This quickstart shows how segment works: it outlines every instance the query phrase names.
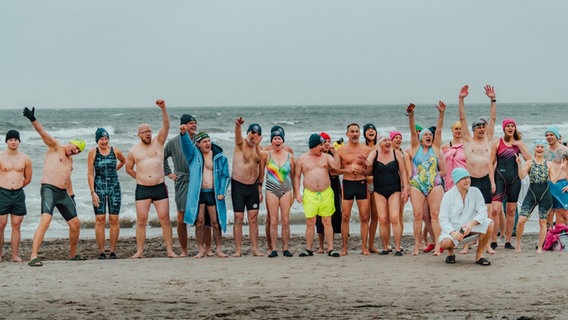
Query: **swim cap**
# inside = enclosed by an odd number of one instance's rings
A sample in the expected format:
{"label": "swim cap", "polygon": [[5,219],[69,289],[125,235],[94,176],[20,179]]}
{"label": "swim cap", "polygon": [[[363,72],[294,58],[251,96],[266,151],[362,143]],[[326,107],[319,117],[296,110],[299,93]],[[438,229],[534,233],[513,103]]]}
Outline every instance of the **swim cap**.
{"label": "swim cap", "polygon": [[381,133],[377,133],[377,143],[380,143],[383,139],[388,138],[390,139],[390,133],[386,132],[379,132]]}
{"label": "swim cap", "polygon": [[418,131],[422,131],[423,129],[423,127],[417,124],[415,124],[415,130]]}
{"label": "swim cap", "polygon": [[20,137],[20,133],[18,131],[14,130],[10,130],[6,133],[5,142],[8,142],[8,140],[13,138],[16,139],[21,142]]}
{"label": "swim cap", "polygon": [[550,126],[546,129],[545,134],[549,132],[553,133],[556,137],[558,139],[560,139],[561,136],[558,127],[554,126]]}
{"label": "swim cap", "polygon": [[432,126],[427,129],[432,133],[433,137],[433,139],[435,138],[436,130],[436,126]]}
{"label": "swim cap", "polygon": [[426,132],[429,132],[433,134],[430,130],[431,129],[424,129],[420,132],[419,137],[419,141],[421,142],[423,137]]}
{"label": "swim cap", "polygon": [[284,143],[285,139],[285,132],[283,128],[279,126],[273,126],[271,129],[271,140],[270,140],[272,143],[273,138],[277,136],[281,137]]}
{"label": "swim cap", "polygon": [[210,138],[208,134],[207,133],[202,131],[202,132],[197,133],[195,137],[195,142],[199,142],[204,139],[209,138]]}
{"label": "swim cap", "polygon": [[376,127],[372,124],[370,123],[363,125],[363,135],[365,135],[367,130],[372,129],[376,131],[377,131]]}
{"label": "swim cap", "polygon": [[402,133],[400,131],[394,130],[390,132],[389,135],[390,139],[393,140],[393,138],[397,136],[398,135],[400,135],[402,138]]}
{"label": "swim cap", "polygon": [[257,134],[262,135],[262,130],[259,124],[255,123],[251,123],[253,124],[250,124],[247,130],[247,135],[250,132],[255,133],[259,133]]}
{"label": "swim cap", "polygon": [[320,135],[324,140],[328,140],[331,141],[331,139],[330,135],[325,132],[321,132]]}
{"label": "swim cap", "polygon": [[187,114],[183,114],[180,119],[180,125],[183,125],[188,123],[192,121],[195,121],[197,124],[197,121],[195,117],[191,115]]}
{"label": "swim cap", "polygon": [[74,145],[78,147],[79,148],[81,152],[85,149],[86,143],[83,139],[80,139],[76,138],[69,141],[69,143]]}
{"label": "swim cap", "polygon": [[478,118],[472,122],[472,130],[474,130],[478,127],[483,125],[487,125],[488,124],[486,120],[483,118]]}
{"label": "swim cap", "polygon": [[510,118],[505,118],[502,123],[502,128],[504,131],[505,127],[509,124],[513,124],[516,128],[517,125],[514,119]]}
{"label": "swim cap", "polygon": [[309,138],[309,149],[311,149],[320,145],[324,143],[325,142],[324,138],[319,135],[320,134],[313,133],[315,134],[311,134]]}
{"label": "swim cap", "polygon": [[454,184],[456,184],[462,179],[470,176],[469,172],[466,169],[462,168],[454,168],[452,172],[452,177]]}
{"label": "swim cap", "polygon": [[103,137],[110,138],[108,132],[103,128],[99,128],[96,130],[95,137],[95,142],[98,143],[99,139]]}
{"label": "swim cap", "polygon": [[451,129],[453,130],[458,127],[462,128],[461,127],[461,123],[460,121],[456,121],[452,124]]}
{"label": "swim cap", "polygon": [[547,144],[545,140],[541,139],[538,139],[533,142],[533,146],[536,147],[538,145],[542,145],[540,146],[546,147]]}

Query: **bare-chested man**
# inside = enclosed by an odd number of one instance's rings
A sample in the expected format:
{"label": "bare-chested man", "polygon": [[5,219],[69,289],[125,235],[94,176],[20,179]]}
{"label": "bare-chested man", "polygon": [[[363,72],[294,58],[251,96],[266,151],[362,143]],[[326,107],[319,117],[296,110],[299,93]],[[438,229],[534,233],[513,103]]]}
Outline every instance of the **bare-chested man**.
{"label": "bare-chested man", "polygon": [[12,262],[23,262],[19,256],[20,234],[20,227],[24,217],[27,213],[25,202],[25,194],[23,188],[31,182],[32,174],[32,166],[30,158],[18,149],[21,141],[19,132],[15,130],[9,130],[6,134],[5,141],[8,148],[0,153],[0,261],[2,261],[2,251],[4,243],[4,233],[8,220],[8,216],[10,216],[11,226],[11,238]]}
{"label": "bare-chested man", "polygon": [[242,253],[242,226],[244,218],[245,206],[248,214],[249,230],[251,240],[252,254],[255,256],[264,256],[258,249],[258,219],[259,205],[262,201],[262,184],[264,173],[264,165],[261,159],[259,146],[262,136],[262,131],[260,125],[255,123],[251,124],[248,128],[246,138],[243,138],[241,127],[244,121],[240,116],[235,122],[235,147],[233,155],[232,167],[231,190],[234,214],[234,236],[236,251],[233,256],[240,257]]}
{"label": "bare-chested man", "polygon": [[73,163],[72,156],[78,154],[83,151],[86,145],[85,141],[81,139],[74,139],[64,146],[57,140],[50,136],[40,123],[35,117],[35,108],[30,109],[24,108],[23,115],[31,121],[34,128],[39,134],[44,142],[48,147],[45,158],[43,172],[43,176],[41,182],[41,206],[42,213],[38,227],[35,232],[32,244],[32,250],[29,265],[34,267],[44,265],[38,257],[38,253],[44,238],[44,236],[51,222],[54,208],[57,208],[69,226],[70,254],[71,260],[85,260],[85,258],[76,253],[80,230],[80,222],[77,216],[76,206],[73,197],[71,175],[73,168]]}
{"label": "bare-chested man", "polygon": [[331,181],[329,177],[330,169],[335,170],[339,168],[339,158],[334,158],[323,151],[324,138],[319,135],[314,133],[309,137],[309,146],[310,150],[302,155],[296,162],[296,170],[294,176],[294,190],[300,190],[300,185],[301,175],[304,174],[303,185],[303,195],[297,192],[296,197],[297,202],[303,203],[306,219],[306,249],[298,255],[301,257],[313,256],[313,252],[312,247],[315,234],[314,229],[317,215],[321,217],[324,228],[324,236],[327,243],[327,255],[333,257],[338,257],[341,255],[333,248],[333,228],[331,224],[331,217],[335,211],[334,193],[331,187]]}
{"label": "bare-chested man", "polygon": [[359,142],[360,134],[360,128],[358,124],[354,123],[348,125],[346,134],[349,142],[337,151],[340,163],[339,173],[343,175],[343,190],[342,213],[342,244],[341,255],[347,255],[348,251],[347,245],[351,215],[351,210],[355,199],[356,201],[359,213],[360,223],[360,229],[362,245],[362,254],[368,255],[367,240],[369,228],[369,201],[367,197],[367,176],[366,172],[370,172],[363,162],[372,150]]}
{"label": "bare-chested man", "polygon": [[[466,120],[464,100],[468,95],[468,84],[460,89],[459,98],[459,113],[461,125],[464,150],[465,152],[467,170],[471,176],[471,186],[478,188],[482,194],[490,217],[492,216],[491,207],[492,199],[490,173],[494,170],[490,160],[491,144],[493,139],[496,116],[496,95],[493,87],[489,85],[485,85],[485,93],[491,102],[490,109],[490,117],[489,122],[482,118],[473,121],[471,126],[472,130],[472,134],[470,134]],[[492,254],[496,252],[488,245],[487,251]],[[499,225],[495,222],[494,226]],[[496,230],[492,231],[496,234]]]}
{"label": "bare-chested man", "polygon": [[[556,222],[565,224],[568,223],[568,194],[561,190],[568,185],[568,183],[565,177],[561,177],[556,183],[549,182],[549,186],[553,201],[551,212],[548,216],[547,224],[552,225],[552,224],[556,215]],[[561,171],[560,167],[562,163],[563,154],[568,153],[568,147],[564,146],[560,141],[561,136],[558,127],[554,126],[549,126],[545,132],[545,137],[548,145],[544,155],[546,161],[553,172],[557,173]]]}
{"label": "bare-chested man", "polygon": [[138,126],[138,135],[140,142],[131,149],[128,153],[126,161],[126,172],[136,180],[135,202],[137,215],[136,233],[137,251],[131,258],[143,258],[144,245],[146,234],[146,229],[150,208],[153,202],[162,228],[163,235],[168,257],[173,258],[179,257],[173,252],[173,243],[171,222],[169,214],[169,201],[168,194],[165,182],[164,167],[164,145],[166,141],[170,125],[169,118],[164,100],[157,100],[156,103],[161,110],[162,116],[162,127],[156,137],[152,140],[152,131],[150,125],[145,123]]}

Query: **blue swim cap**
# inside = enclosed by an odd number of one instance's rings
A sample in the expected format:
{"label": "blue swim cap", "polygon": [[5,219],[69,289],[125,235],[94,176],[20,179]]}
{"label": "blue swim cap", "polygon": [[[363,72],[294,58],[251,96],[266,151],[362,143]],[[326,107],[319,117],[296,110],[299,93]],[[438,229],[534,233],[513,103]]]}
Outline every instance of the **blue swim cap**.
{"label": "blue swim cap", "polygon": [[454,168],[452,172],[452,179],[455,185],[456,184],[462,179],[470,176],[469,172],[466,169],[462,168]]}
{"label": "blue swim cap", "polygon": [[553,126],[550,126],[546,129],[545,134],[549,132],[553,133],[556,137],[558,139],[560,139],[560,132],[558,128],[558,127],[551,125]]}

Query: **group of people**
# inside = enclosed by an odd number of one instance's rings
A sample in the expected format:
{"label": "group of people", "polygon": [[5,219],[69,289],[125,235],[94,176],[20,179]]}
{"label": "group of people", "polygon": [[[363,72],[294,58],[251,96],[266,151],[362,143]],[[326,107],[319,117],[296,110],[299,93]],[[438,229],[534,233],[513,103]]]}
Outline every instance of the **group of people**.
{"label": "group of people", "polygon": [[[306,222],[306,246],[298,255],[306,258],[314,255],[315,229],[318,234],[318,252],[334,257],[347,255],[353,203],[357,205],[360,223],[361,253],[402,256],[403,210],[409,198],[412,206],[414,242],[413,255],[433,251],[435,256],[447,250],[446,263],[456,263],[455,249],[463,243],[462,253],[467,253],[469,244],[477,242],[476,264],[490,265],[483,253],[493,254],[498,247],[497,234],[505,235],[504,248],[521,252],[521,239],[527,219],[538,204],[540,229],[537,253],[541,252],[547,229],[556,217],[556,223],[568,223],[568,148],[562,144],[559,129],[554,126],[548,127],[542,139],[534,141],[534,154],[530,153],[519,132],[515,120],[507,118],[502,121],[503,137],[494,140],[494,130],[497,117],[495,92],[492,86],[485,86],[485,93],[490,100],[490,117],[474,119],[469,127],[465,115],[465,100],[470,90],[466,84],[460,91],[458,98],[459,120],[451,125],[452,139],[442,145],[442,131],[446,107],[443,101],[437,103],[438,120],[435,126],[424,129],[415,123],[415,107],[411,103],[406,110],[410,132],[410,148],[402,150],[403,137],[401,131],[381,132],[371,123],[361,127],[354,122],[346,126],[346,144],[334,145],[329,134],[322,132],[309,135],[307,152],[297,157],[285,141],[285,129],[279,126],[271,127],[269,144],[262,147],[262,127],[256,123],[249,124],[243,137],[244,118],[236,118],[234,126],[234,148],[231,175],[227,158],[206,132],[197,130],[197,118],[187,114],[181,115],[179,134],[166,142],[171,123],[164,100],[157,100],[156,105],[161,109],[162,126],[155,137],[149,124],[138,125],[139,142],[125,156],[117,147],[111,146],[109,132],[99,127],[95,133],[96,147],[88,152],[88,182],[96,218],[95,233],[100,259],[106,259],[105,230],[107,212],[110,226],[110,259],[116,259],[121,201],[121,189],[117,172],[123,167],[136,182],[136,253],[130,258],[142,258],[150,207],[154,205],[161,227],[168,257],[175,258],[166,176],[174,181],[177,216],[177,232],[182,256],[188,256],[188,225],[195,225],[198,253],[195,258],[207,256],[227,257],[222,248],[222,234],[227,228],[226,198],[230,184],[234,218],[233,230],[236,258],[242,255],[243,222],[246,212],[253,256],[266,255],[259,248],[258,214],[262,202],[266,202],[267,215],[266,222],[267,254],[270,259],[279,256],[277,227],[281,226],[282,256],[291,258],[294,254],[290,247],[290,208],[295,200],[303,205]],[[35,109],[25,108],[23,114],[29,119],[47,147],[41,184],[41,219],[34,234],[29,266],[42,266],[38,253],[56,207],[69,225],[70,255],[71,260],[85,260],[77,251],[80,228],[71,179],[73,156],[85,150],[86,141],[75,138],[64,145],[49,135],[35,116]],[[18,131],[10,130],[6,135],[7,149],[0,154],[0,260],[4,239],[4,229],[10,216],[12,231],[12,261],[23,261],[18,255],[21,222],[26,213],[24,187],[30,183],[32,176],[31,159],[18,150],[20,139]],[[517,211],[521,180],[529,175],[530,187],[522,204]],[[335,233],[341,233],[341,248],[336,250],[333,242]],[[374,246],[378,227],[382,249]],[[516,244],[512,244],[513,231],[516,226]],[[210,247],[215,240],[215,253]],[[359,141],[362,132],[365,142]]]}

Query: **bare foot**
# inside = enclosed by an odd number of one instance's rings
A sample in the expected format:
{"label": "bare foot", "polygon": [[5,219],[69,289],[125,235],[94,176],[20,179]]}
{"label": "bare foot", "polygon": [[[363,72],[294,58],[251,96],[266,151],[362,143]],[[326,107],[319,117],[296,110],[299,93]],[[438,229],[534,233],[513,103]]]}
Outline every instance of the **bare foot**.
{"label": "bare foot", "polygon": [[231,256],[234,257],[238,257],[236,258],[241,257],[241,251],[237,251]]}
{"label": "bare foot", "polygon": [[342,256],[346,256],[348,253],[347,248],[342,248],[341,252],[340,250],[340,255]]}
{"label": "bare foot", "polygon": [[542,254],[543,252],[543,250],[541,249],[539,249],[535,252],[538,254]]}
{"label": "bare foot", "polygon": [[227,258],[228,256],[228,255],[219,250],[216,252],[216,256],[222,258]]}
{"label": "bare foot", "polygon": [[215,255],[212,251],[208,251],[207,254],[208,257],[213,257]]}
{"label": "bare foot", "polygon": [[23,262],[23,261],[19,256],[15,256],[15,258],[13,255],[12,260],[12,262]]}
{"label": "bare foot", "polygon": [[137,253],[130,257],[130,259],[142,259],[143,257],[143,253],[138,253],[137,251]]}
{"label": "bare foot", "polygon": [[369,250],[370,253],[379,253],[380,251],[380,250],[373,246],[374,247],[370,247]]}
{"label": "bare foot", "polygon": [[264,256],[264,254],[257,250],[253,250],[253,256]]}
{"label": "bare foot", "polygon": [[368,249],[367,248],[363,248],[362,250],[362,254],[365,255],[369,255],[370,253]]}
{"label": "bare foot", "polygon": [[167,255],[168,258],[177,258],[181,257],[179,256],[172,251],[173,252],[169,252]]}
{"label": "bare foot", "polygon": [[188,256],[188,252],[186,251],[181,251],[180,255],[178,256],[181,257],[187,257]]}
{"label": "bare foot", "polygon": [[492,247],[487,247],[486,252],[490,254],[496,254],[496,251],[491,248]]}
{"label": "bare foot", "polygon": [[317,249],[319,250],[315,253],[319,254],[323,254],[325,252],[324,249]]}
{"label": "bare foot", "polygon": [[417,256],[419,254],[420,250],[419,246],[415,246],[413,251],[412,254],[413,256]]}
{"label": "bare foot", "polygon": [[468,252],[468,247],[464,246],[464,248],[460,251],[458,252],[461,254],[467,254]]}
{"label": "bare foot", "polygon": [[199,259],[204,257],[205,255],[205,253],[204,252],[200,252],[195,256],[194,257],[194,258]]}

